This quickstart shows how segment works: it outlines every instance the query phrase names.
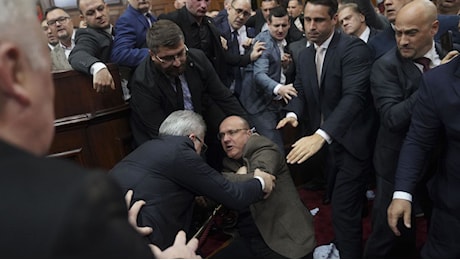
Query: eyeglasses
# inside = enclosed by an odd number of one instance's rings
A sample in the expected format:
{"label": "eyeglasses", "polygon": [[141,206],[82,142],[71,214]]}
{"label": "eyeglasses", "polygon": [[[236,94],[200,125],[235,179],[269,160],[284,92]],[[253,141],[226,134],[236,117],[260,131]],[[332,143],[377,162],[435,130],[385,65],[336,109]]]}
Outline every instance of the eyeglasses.
{"label": "eyeglasses", "polygon": [[208,147],[198,136],[195,136],[196,139],[201,143],[202,143],[201,153],[205,153],[207,151]]}
{"label": "eyeglasses", "polygon": [[241,15],[242,13],[243,17],[248,17],[252,14],[251,13],[243,10],[244,9],[236,8],[232,5],[230,6],[236,11],[237,15]]}
{"label": "eyeglasses", "polygon": [[217,134],[217,138],[218,140],[222,140],[226,135],[230,135],[228,136],[232,137],[239,132],[243,130],[250,130],[246,128],[241,128],[243,129],[239,129],[229,130],[225,132],[220,132]]}
{"label": "eyeglasses", "polygon": [[184,45],[184,49],[179,53],[175,55],[171,55],[162,57],[160,57],[156,54],[155,53],[155,58],[162,63],[167,64],[174,62],[176,59],[179,60],[183,59],[187,54],[188,53],[188,49],[186,45]]}
{"label": "eyeglasses", "polygon": [[62,24],[68,20],[66,19],[70,19],[71,18],[66,16],[62,16],[52,20],[48,20],[47,23],[49,26],[53,26],[56,25],[56,22],[60,22],[58,23]]}

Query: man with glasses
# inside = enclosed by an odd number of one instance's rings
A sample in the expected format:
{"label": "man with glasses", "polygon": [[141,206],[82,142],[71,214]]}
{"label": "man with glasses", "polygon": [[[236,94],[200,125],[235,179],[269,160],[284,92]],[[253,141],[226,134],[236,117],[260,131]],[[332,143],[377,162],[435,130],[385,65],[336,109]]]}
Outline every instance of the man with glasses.
{"label": "man with glasses", "polygon": [[267,200],[256,202],[240,211],[236,228],[239,234],[232,244],[220,252],[215,258],[301,258],[309,256],[316,244],[312,217],[300,199],[296,188],[292,179],[284,157],[279,151],[275,143],[264,137],[252,132],[247,121],[237,116],[229,116],[221,123],[218,137],[228,158],[223,159],[224,174],[230,181],[244,181],[252,179],[254,170],[259,169],[273,174],[276,178],[276,187]]}
{"label": "man with glasses", "polygon": [[[192,110],[204,116],[211,133],[217,133],[218,124],[227,114],[246,115],[238,101],[219,79],[211,64],[201,50],[190,48],[187,52],[187,47],[184,43],[184,36],[180,28],[170,20],[158,20],[149,30],[147,36],[147,43],[151,57],[143,61],[136,69],[130,81],[131,99],[130,103],[131,109],[131,124],[134,140],[134,145],[137,146],[157,136],[159,127],[163,120],[171,113],[177,110]],[[219,145],[214,140],[215,145],[210,144],[211,155],[215,155]],[[210,164],[214,162],[218,168],[217,162],[209,160]]]}
{"label": "man with glasses", "polygon": [[59,43],[59,39],[53,33],[51,29],[48,25],[47,22],[46,18],[41,21],[41,26],[46,37],[47,37],[48,43],[48,47],[51,52],[58,43]]}
{"label": "man with glasses", "polygon": [[[251,52],[249,52],[249,47],[251,46],[252,40],[255,36],[254,28],[246,27],[245,24],[248,19],[251,15],[251,5],[250,0],[231,0],[226,8],[226,15],[222,15],[218,18],[214,19],[214,23],[221,33],[222,37],[227,41],[227,50],[225,51],[235,55],[245,55],[247,59],[253,61],[260,57],[264,48],[264,42],[257,42]],[[241,68],[239,65],[233,66],[227,64],[228,68],[224,77],[221,76],[223,83],[233,91],[238,97],[241,92],[242,84]]]}
{"label": "man with glasses", "polygon": [[93,88],[98,92],[104,92],[110,88],[115,89],[113,78],[106,65],[110,61],[110,57],[113,40],[112,25],[110,24],[109,7],[103,0],[78,0],[78,6],[82,17],[87,24],[87,28],[82,28],[77,31],[76,36],[75,47],[72,51],[69,57],[69,61],[72,67],[76,70],[93,76]]}
{"label": "man with glasses", "polygon": [[205,137],[206,126],[202,117],[193,111],[181,110],[172,113],[164,120],[159,129],[160,136],[143,144],[118,163],[109,173],[122,187],[124,191],[133,190],[134,194],[133,201],[142,200],[146,202],[141,211],[138,220],[138,225],[152,227],[154,231],[148,236],[149,240],[163,250],[172,244],[175,234],[180,230],[190,231],[195,196],[205,196],[232,209],[243,209],[252,203],[268,197],[274,186],[275,177],[258,169],[254,169],[253,177],[244,182],[233,183],[224,178],[221,174],[206,164],[200,155],[206,147],[203,141]]}
{"label": "man with glasses", "polygon": [[52,7],[45,12],[48,27],[50,28],[52,32],[59,40],[59,44],[55,47],[51,53],[52,67],[52,71],[61,70],[67,70],[72,69],[68,61],[68,58],[72,49],[74,48],[75,44],[75,36],[76,30],[74,30],[74,26],[69,14],[61,8],[57,7]]}

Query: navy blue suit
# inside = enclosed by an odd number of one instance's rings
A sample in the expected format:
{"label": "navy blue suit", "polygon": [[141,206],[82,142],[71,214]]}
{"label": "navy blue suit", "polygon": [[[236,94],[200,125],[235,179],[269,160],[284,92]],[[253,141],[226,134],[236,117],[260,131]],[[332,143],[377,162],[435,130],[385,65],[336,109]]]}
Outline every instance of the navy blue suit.
{"label": "navy blue suit", "polygon": [[419,89],[418,99],[415,105],[409,130],[401,150],[395,180],[395,191],[405,191],[413,194],[416,183],[428,158],[433,147],[442,141],[445,146],[441,154],[438,171],[434,176],[428,188],[433,202],[433,212],[427,241],[420,255],[424,258],[460,258],[460,250],[458,243],[458,235],[460,231],[460,224],[458,220],[460,215],[460,197],[458,193],[460,186],[460,112],[460,55],[447,64],[432,69],[424,74]]}
{"label": "navy blue suit", "polygon": [[369,89],[370,57],[369,49],[363,41],[336,31],[333,36],[325,55],[321,78],[321,85],[318,86],[315,61],[315,50],[313,45],[303,50],[300,54],[296,65],[297,71],[294,85],[298,92],[298,97],[291,100],[286,109],[295,112],[300,118],[305,107],[313,131],[321,127],[333,140],[330,145],[325,144],[333,161],[338,173],[335,180],[335,184],[332,196],[333,222],[335,235],[341,258],[360,258],[362,253],[362,231],[361,214],[363,205],[362,201],[366,188],[367,180],[370,169],[375,123],[375,115]]}
{"label": "navy blue suit", "polygon": [[146,45],[146,35],[150,26],[147,20],[149,18],[152,24],[156,21],[155,17],[151,16],[148,18],[143,14],[128,4],[128,6],[124,13],[118,18],[115,27],[115,33],[113,42],[113,46],[111,54],[111,61],[121,66],[134,67],[140,64],[141,61],[149,55],[148,49]]}

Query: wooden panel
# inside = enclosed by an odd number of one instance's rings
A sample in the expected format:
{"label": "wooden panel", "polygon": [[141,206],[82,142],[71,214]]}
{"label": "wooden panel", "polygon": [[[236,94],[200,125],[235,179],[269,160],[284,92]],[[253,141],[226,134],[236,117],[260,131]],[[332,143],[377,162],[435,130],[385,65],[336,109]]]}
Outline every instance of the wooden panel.
{"label": "wooden panel", "polygon": [[108,67],[112,74],[116,85],[116,90],[98,94],[92,87],[92,77],[75,71],[69,71],[57,72],[53,74],[55,86],[55,110],[56,118],[55,123],[56,133],[49,153],[49,157],[58,157],[73,160],[86,167],[93,168],[101,168],[107,170],[111,168],[126,155],[130,152],[131,139],[131,132],[129,126],[129,106],[122,98],[122,92],[118,67],[110,63]]}

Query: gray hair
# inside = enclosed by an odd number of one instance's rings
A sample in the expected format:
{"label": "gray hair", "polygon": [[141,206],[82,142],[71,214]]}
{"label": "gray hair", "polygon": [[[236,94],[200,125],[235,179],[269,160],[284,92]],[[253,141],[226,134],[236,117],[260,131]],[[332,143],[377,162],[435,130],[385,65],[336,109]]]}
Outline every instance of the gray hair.
{"label": "gray hair", "polygon": [[[37,17],[35,1],[27,0],[0,0],[0,42],[5,41],[13,43],[21,48],[25,54],[28,61],[33,69],[43,68],[45,66],[49,66],[46,57],[42,55],[44,46],[46,39],[40,28],[40,25]],[[37,40],[43,40],[43,44],[37,44]]]}
{"label": "gray hair", "polygon": [[166,135],[181,136],[187,136],[193,133],[197,135],[204,135],[206,131],[206,125],[201,115],[189,110],[179,110],[170,114],[163,122],[160,126],[159,131],[160,136]]}
{"label": "gray hair", "polygon": [[148,30],[146,38],[147,46],[154,54],[158,53],[158,49],[161,47],[174,48],[178,46],[181,41],[184,41],[184,36],[182,31],[178,25],[171,21],[166,19],[164,20],[160,20],[154,23],[150,29]]}

